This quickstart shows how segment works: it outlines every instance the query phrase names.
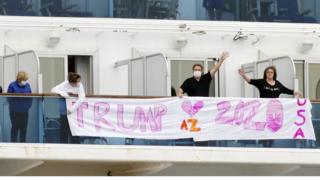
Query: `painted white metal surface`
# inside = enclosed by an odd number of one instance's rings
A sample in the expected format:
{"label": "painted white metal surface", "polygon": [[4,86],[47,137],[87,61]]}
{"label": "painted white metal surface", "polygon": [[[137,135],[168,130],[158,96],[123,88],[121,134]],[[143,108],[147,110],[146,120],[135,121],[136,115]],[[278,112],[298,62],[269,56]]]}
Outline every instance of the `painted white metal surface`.
{"label": "painted white metal surface", "polygon": [[[68,174],[77,175],[91,174],[90,172],[95,166],[100,170],[94,175],[108,175],[109,172],[114,175],[121,175],[121,173],[129,175],[150,175],[151,172],[156,175],[290,175],[295,173],[299,170],[303,173],[311,175],[320,175],[320,151],[316,149],[267,149],[245,148],[182,147],[160,147],[152,146],[148,147],[136,146],[110,146],[86,145],[27,144],[0,144],[0,165],[5,167],[8,162],[12,163],[22,161],[34,161],[31,163],[25,163],[25,167],[12,166],[12,172],[21,172],[20,174],[29,175],[64,175]],[[5,171],[0,171],[2,175],[8,175]],[[23,173],[20,169],[26,169]],[[190,168],[195,170],[190,172]],[[14,168],[20,168],[15,171]],[[293,167],[294,171],[290,171]],[[66,171],[70,168],[70,172]],[[234,170],[233,173],[230,168]]]}
{"label": "painted white metal surface", "polygon": [[[95,93],[124,95],[128,95],[128,80],[127,73],[125,68],[120,69],[114,68],[114,63],[120,59],[126,59],[133,56],[133,50],[149,54],[161,52],[165,54],[168,58],[172,57],[195,58],[218,56],[224,50],[228,50],[231,56],[225,63],[221,70],[222,79],[221,95],[235,97],[241,96],[240,84],[240,79],[237,70],[243,64],[257,60],[259,60],[259,52],[270,57],[277,57],[285,55],[289,55],[294,59],[304,59],[308,61],[320,61],[320,56],[316,47],[306,53],[302,53],[299,48],[301,44],[306,38],[310,38],[314,40],[314,46],[317,47],[318,32],[320,32],[320,27],[316,24],[259,23],[249,22],[224,22],[153,20],[90,18],[89,22],[87,18],[65,18],[43,17],[27,17],[28,21],[23,17],[0,17],[0,38],[3,39],[0,43],[0,48],[7,44],[18,52],[33,49],[41,57],[75,55],[93,55],[94,77],[94,85]],[[52,32],[57,32],[60,37],[60,42],[53,48],[48,47],[48,42]],[[246,40],[240,41],[232,41],[233,37],[240,29],[245,33],[254,34]],[[185,49],[179,50],[175,49],[175,41],[182,36],[189,41]],[[183,23],[186,24],[189,30],[187,31],[181,31],[178,25]],[[200,36],[192,33],[200,30],[205,31],[205,35]],[[73,33],[72,28],[81,30]],[[260,39],[256,44],[252,43]]]}
{"label": "painted white metal surface", "polygon": [[[137,51],[151,54],[161,52],[169,57],[180,57],[190,59],[219,55],[224,50],[228,50],[231,55],[222,68],[223,84],[222,96],[236,97],[241,96],[241,80],[237,72],[241,65],[259,59],[259,53],[269,57],[276,57],[288,55],[295,59],[305,60],[309,62],[320,62],[320,54],[316,47],[306,53],[302,53],[299,48],[302,42],[307,38],[314,40],[314,47],[319,46],[318,35],[320,28],[318,24],[303,24],[232,22],[186,21],[157,20],[113,19],[82,18],[26,17],[16,17],[0,16],[0,47],[8,45],[19,52],[32,49],[42,57],[77,55],[93,55],[94,77],[95,93],[124,95],[128,95],[128,86],[127,69],[114,68],[114,63],[120,59],[133,58],[133,49]],[[7,144],[0,144],[0,166],[5,175],[13,174],[36,175],[61,175],[68,170],[70,175],[121,175],[121,173],[145,175],[151,172],[157,175],[320,175],[319,158],[320,152],[316,150],[296,149],[273,149],[193,148],[153,147],[85,146],[61,145]],[[61,39],[55,48],[48,47],[48,40],[53,31],[58,32]],[[188,41],[188,45],[183,49],[179,51],[174,48],[175,40],[183,35]],[[244,41],[232,41],[233,36],[241,29],[245,33],[255,34]],[[181,31],[178,26],[183,23],[187,25],[189,31]],[[192,33],[198,31],[205,31],[207,35],[199,36]],[[3,56],[5,52],[1,48],[0,55]],[[80,31],[70,31],[76,28]],[[198,168],[197,172],[190,171]],[[16,166],[11,164],[21,164]],[[252,174],[253,170],[257,174]]]}

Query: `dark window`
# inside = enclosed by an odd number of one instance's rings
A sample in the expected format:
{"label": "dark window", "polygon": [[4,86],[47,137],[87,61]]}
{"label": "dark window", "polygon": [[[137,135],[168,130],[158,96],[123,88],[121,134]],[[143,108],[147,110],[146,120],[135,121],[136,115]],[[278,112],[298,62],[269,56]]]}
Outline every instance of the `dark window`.
{"label": "dark window", "polygon": [[0,0],[0,15],[37,16],[75,17],[93,17],[116,18],[160,19],[187,20],[242,21],[273,22],[311,23],[317,23],[320,15],[316,10],[320,8],[320,2],[316,0]]}

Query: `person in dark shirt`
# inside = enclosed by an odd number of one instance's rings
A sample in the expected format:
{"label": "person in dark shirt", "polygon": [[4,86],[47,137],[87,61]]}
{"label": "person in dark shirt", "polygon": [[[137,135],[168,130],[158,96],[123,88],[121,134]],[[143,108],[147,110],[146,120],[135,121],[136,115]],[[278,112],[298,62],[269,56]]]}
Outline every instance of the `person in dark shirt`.
{"label": "person in dark shirt", "polygon": [[[252,79],[246,75],[243,69],[239,69],[239,73],[242,78],[248,83],[258,88],[260,94],[260,98],[279,98],[280,95],[283,94],[295,95],[297,97],[302,98],[302,94],[299,92],[294,92],[293,90],[289,89],[277,80],[277,72],[275,67],[274,66],[270,66],[265,69],[263,79]],[[262,143],[263,147],[272,147],[273,143],[273,140],[261,140],[260,142]]]}
{"label": "person in dark shirt", "polygon": [[[224,51],[221,56],[217,65],[214,65],[209,72],[203,75],[202,76],[203,71],[203,67],[201,64],[197,64],[193,65],[193,77],[186,79],[179,89],[177,94],[180,98],[184,96],[182,95],[185,93],[189,96],[209,97],[209,92],[210,84],[214,75],[219,69],[225,60],[229,57],[229,53],[225,51]],[[190,144],[198,146],[208,146],[208,142],[194,142],[192,138],[190,139],[184,139],[176,140],[176,144],[182,143],[185,144]]]}
{"label": "person in dark shirt", "polygon": [[3,91],[1,85],[0,88],[0,93],[4,92]]}
{"label": "person in dark shirt", "polygon": [[188,96],[193,96],[208,97],[209,95],[209,90],[211,81],[214,75],[219,69],[225,60],[229,57],[229,53],[225,51],[224,51],[221,56],[218,63],[211,68],[209,72],[203,75],[202,76],[203,71],[203,67],[201,64],[197,64],[193,65],[193,77],[186,79],[178,91],[178,97],[182,97],[185,92]]}
{"label": "person in dark shirt", "polygon": [[299,92],[294,92],[293,90],[289,89],[277,80],[277,72],[275,67],[274,66],[270,66],[265,69],[263,79],[252,79],[246,75],[243,69],[239,69],[239,73],[242,78],[248,83],[258,88],[260,94],[260,98],[279,98],[280,95],[283,94],[295,95],[297,97],[302,97],[302,94]]}

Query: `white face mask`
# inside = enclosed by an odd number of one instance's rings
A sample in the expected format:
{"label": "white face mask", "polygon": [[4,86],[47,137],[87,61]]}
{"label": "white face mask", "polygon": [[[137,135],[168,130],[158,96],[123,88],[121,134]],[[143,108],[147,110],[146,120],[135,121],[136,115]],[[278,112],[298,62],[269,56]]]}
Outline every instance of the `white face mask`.
{"label": "white face mask", "polygon": [[21,85],[25,86],[27,83],[27,81],[21,81]]}
{"label": "white face mask", "polygon": [[195,71],[194,70],[193,75],[195,78],[200,78],[202,74],[202,72],[200,71]]}

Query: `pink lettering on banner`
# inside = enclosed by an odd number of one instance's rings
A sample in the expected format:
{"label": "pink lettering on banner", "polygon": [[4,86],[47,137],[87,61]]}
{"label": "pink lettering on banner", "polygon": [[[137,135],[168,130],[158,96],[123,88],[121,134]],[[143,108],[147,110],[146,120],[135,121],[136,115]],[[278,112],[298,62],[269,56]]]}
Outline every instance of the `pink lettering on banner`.
{"label": "pink lettering on banner", "polygon": [[197,101],[193,106],[192,103],[190,100],[187,100],[183,102],[181,108],[182,106],[182,108],[186,113],[192,117],[196,114],[202,109],[204,105],[203,101]]}
{"label": "pink lettering on banner", "polygon": [[130,125],[126,125],[123,117],[124,109],[123,105],[118,105],[117,118],[117,124],[120,129],[121,130],[127,132],[132,132],[139,128],[141,132],[146,132],[148,127],[150,128],[151,132],[160,132],[162,129],[162,118],[167,112],[167,107],[163,105],[155,105],[152,109],[151,106],[146,114],[144,110],[142,107],[136,107],[135,109],[135,113],[133,123]]}
{"label": "pink lettering on banner", "polygon": [[268,103],[267,110],[267,128],[272,132],[276,132],[280,130],[282,128],[283,124],[284,115],[283,112],[284,111],[282,103],[279,100],[273,99]]}
{"label": "pink lettering on banner", "polygon": [[[89,105],[88,107],[88,102],[82,102],[78,108],[77,111],[77,123],[79,127],[84,127],[83,113],[84,109],[88,109]],[[73,104],[75,103],[74,101]]]}
{"label": "pink lettering on banner", "polygon": [[132,132],[137,128],[139,124],[138,123],[140,122],[137,122],[134,120],[132,125],[127,125],[125,124],[123,116],[124,112],[124,106],[125,105],[121,104],[116,105],[118,106],[117,111],[117,125],[119,129],[125,132]]}
{"label": "pink lettering on banner", "polygon": [[258,112],[258,110],[261,105],[261,104],[258,100],[254,100],[246,103],[243,109],[245,111],[250,110],[246,118],[245,117],[243,121],[244,123],[244,129],[252,130],[263,131],[265,128],[266,123],[264,122],[253,122],[253,118],[255,117]]}
{"label": "pink lettering on banner", "polygon": [[300,127],[296,132],[294,136],[294,139],[297,139],[300,135],[301,138],[305,138],[305,136],[303,131]]}
{"label": "pink lettering on banner", "polygon": [[[244,129],[257,130],[263,130],[265,125],[265,122],[264,124],[259,122],[252,122],[253,117],[256,115],[260,106],[261,105],[259,101],[255,100],[256,101],[250,101],[246,103],[242,101],[239,102],[234,111],[233,116],[234,117],[228,117],[224,115],[232,108],[230,101],[224,101],[217,104],[218,111],[220,111],[216,117],[214,121],[218,124],[236,125],[238,126],[243,125]],[[245,118],[245,113],[249,114]]]}
{"label": "pink lettering on banner", "polygon": [[[77,128],[79,134],[98,133],[97,135],[104,135],[109,132],[113,135],[127,135],[143,137],[148,134],[170,136],[171,133],[178,133],[178,131],[183,135],[193,136],[197,134],[202,138],[210,131],[210,133],[219,133],[223,130],[228,129],[232,126],[246,134],[242,136],[261,135],[261,131],[269,133],[263,133],[263,138],[270,134],[270,137],[279,137],[284,134],[287,139],[289,134],[289,138],[298,139],[304,139],[309,136],[309,132],[305,132],[309,127],[309,109],[310,102],[306,99],[300,99],[296,101],[289,101],[278,99],[235,99],[229,98],[218,101],[215,99],[212,101],[198,101],[196,99],[184,100],[173,103],[168,103],[168,107],[162,104],[156,104],[164,101],[156,101],[151,104],[144,104],[149,102],[140,102],[136,105],[132,104],[127,105],[125,101],[118,101],[119,104],[109,102],[102,99],[90,100],[81,103],[76,112],[67,117],[72,117],[72,126]],[[226,132],[229,138],[238,136],[232,132]],[[210,129],[211,123],[218,126]],[[295,119],[287,119],[286,124],[283,119],[291,117]],[[75,102],[70,101],[68,101],[68,106]],[[211,119],[213,115],[213,122],[206,121]],[[218,124],[227,125],[222,127]],[[288,106],[288,110],[283,108]],[[181,120],[181,124],[176,124]],[[180,103],[177,107],[176,103]],[[186,113],[183,118],[184,111]],[[285,123],[286,128],[283,127]]]}
{"label": "pink lettering on banner", "polygon": [[245,106],[245,103],[242,101],[240,101],[236,107],[234,112],[234,116],[232,120],[234,123],[234,124],[239,126],[240,125],[243,123],[244,116],[244,112],[243,110]]}
{"label": "pink lettering on banner", "polygon": [[[101,123],[106,125],[110,129],[113,131],[117,130],[116,129],[108,120],[103,117],[107,114],[109,114],[108,113],[110,109],[110,105],[107,103],[103,102],[99,102],[94,104],[94,120],[95,128],[97,132],[100,132],[101,128]],[[102,112],[101,110],[102,108]]]}
{"label": "pink lettering on banner", "polygon": [[299,126],[303,126],[306,122],[306,116],[305,118],[304,114],[301,113],[305,113],[305,110],[298,110],[297,112],[297,116],[300,117],[301,117],[302,121],[303,122],[295,122],[295,125]]}
{"label": "pink lettering on banner", "polygon": [[[294,139],[298,139],[298,137],[300,137],[304,139],[305,137],[304,133],[301,127],[306,123],[306,115],[305,117],[306,110],[304,109],[298,109],[297,112],[297,117],[300,117],[301,121],[296,120],[294,124],[298,127],[298,128],[295,133],[294,135]],[[300,108],[304,108],[303,105],[304,107],[307,103],[307,99],[303,99],[302,103],[300,99],[298,99],[297,102],[298,107]]]}
{"label": "pink lettering on banner", "polygon": [[301,99],[297,99],[297,102],[298,106],[302,106],[306,105],[307,101],[307,99],[303,99],[303,102],[301,102]]}
{"label": "pink lettering on banner", "polygon": [[234,119],[233,117],[228,117],[224,115],[231,109],[231,103],[227,101],[222,101],[217,104],[217,107],[219,112],[217,116],[216,117],[215,122],[218,124],[226,124],[233,125]]}
{"label": "pink lettering on banner", "polygon": [[229,101],[223,101],[218,103],[217,106],[218,112],[219,112],[214,121],[218,124],[232,125],[236,125],[238,126],[243,125],[243,129],[251,130],[264,131],[266,127],[273,132],[277,132],[283,125],[283,107],[280,101],[276,100],[271,100],[267,107],[267,118],[265,122],[253,122],[253,119],[257,114],[261,104],[259,100],[254,100],[246,103],[242,101],[239,102],[235,108],[233,113],[233,117],[225,115],[231,110],[232,106]]}
{"label": "pink lettering on banner", "polygon": [[[153,107],[149,107],[147,114],[142,107],[136,107],[133,122],[132,124],[128,124],[124,120],[124,105],[121,104],[117,105],[117,121],[116,125],[113,124],[105,118],[110,111],[110,107],[109,103],[103,102],[99,102],[94,104],[93,109],[93,119],[95,128],[97,132],[100,132],[104,124],[109,130],[115,131],[118,129],[125,132],[132,132],[138,129],[142,132],[147,132],[148,128],[153,132],[158,132],[162,130],[162,120],[163,116],[167,113],[167,107],[163,105],[153,105]],[[83,102],[77,110],[77,118],[78,126],[84,128],[84,110],[89,109],[89,102]]]}
{"label": "pink lettering on banner", "polygon": [[[197,101],[193,106],[192,103],[190,100],[187,100],[182,103],[181,108],[192,118],[187,119],[182,121],[180,128],[180,130],[188,131],[193,132],[200,132],[201,130],[201,128],[197,127],[198,121],[197,119],[193,118],[204,106],[204,102],[202,101]],[[188,123],[189,123],[191,127],[189,129]]]}

